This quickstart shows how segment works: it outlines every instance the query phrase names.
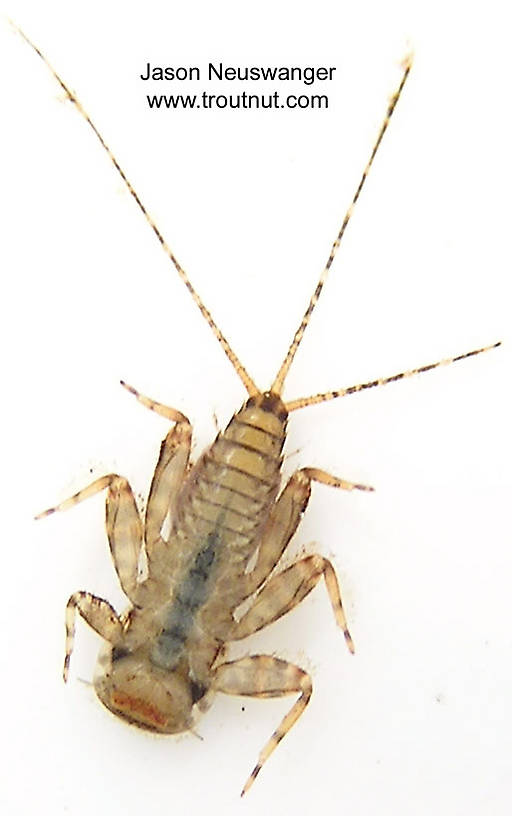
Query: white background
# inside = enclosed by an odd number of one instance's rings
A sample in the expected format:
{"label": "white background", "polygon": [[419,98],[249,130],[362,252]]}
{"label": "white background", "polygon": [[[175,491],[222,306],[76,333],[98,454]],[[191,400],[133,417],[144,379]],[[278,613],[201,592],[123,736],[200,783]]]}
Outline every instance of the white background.
{"label": "white background", "polygon": [[[337,565],[357,654],[351,658],[334,623],[323,586],[295,612],[242,646],[241,652],[279,654],[311,671],[316,692],[306,713],[271,758],[245,801],[238,795],[259,751],[293,700],[255,701],[220,696],[196,728],[201,737],[155,738],[123,725],[96,702],[93,689],[77,679],[91,679],[98,640],[79,623],[69,687],[61,682],[64,604],[72,590],[88,589],[123,608],[103,532],[103,496],[36,524],[31,517],[106,472],[119,471],[145,496],[166,423],[142,408],[117,385],[121,377],[151,396],[184,411],[194,423],[198,451],[215,436],[214,412],[223,425],[244,399],[242,387],[93,135],[63,96],[47,69],[4,20],[0,23],[1,93],[2,444],[3,506],[2,656],[3,812],[67,814],[278,813],[423,814],[510,814],[512,748],[509,501],[510,489],[510,30],[500,2],[261,2],[32,3],[13,0],[2,5],[47,56],[89,111],[230,341],[257,383],[267,388],[291,339],[356,186],[407,49],[417,52],[413,71],[286,386],[289,399],[386,375],[502,339],[502,349],[409,382],[305,410],[291,417],[286,471],[305,463],[376,486],[375,495],[340,493],[317,486],[294,546],[330,556]],[[329,111],[148,111],[140,73],[147,63],[206,66],[209,60],[235,65],[336,65],[335,80],[309,89],[329,93]],[[153,92],[208,90],[207,82],[169,87],[162,81]],[[302,92],[303,85],[251,86],[250,91]],[[248,89],[223,83],[222,92]]]}

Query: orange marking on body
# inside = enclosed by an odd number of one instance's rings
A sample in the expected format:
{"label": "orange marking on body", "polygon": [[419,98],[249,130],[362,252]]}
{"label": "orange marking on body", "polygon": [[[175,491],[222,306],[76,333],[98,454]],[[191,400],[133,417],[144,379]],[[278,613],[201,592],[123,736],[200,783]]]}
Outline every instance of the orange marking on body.
{"label": "orange marking on body", "polygon": [[163,726],[167,724],[167,718],[158,709],[141,698],[130,696],[124,692],[116,691],[112,695],[112,702],[119,708],[124,711],[133,715],[139,714],[148,722],[156,726]]}

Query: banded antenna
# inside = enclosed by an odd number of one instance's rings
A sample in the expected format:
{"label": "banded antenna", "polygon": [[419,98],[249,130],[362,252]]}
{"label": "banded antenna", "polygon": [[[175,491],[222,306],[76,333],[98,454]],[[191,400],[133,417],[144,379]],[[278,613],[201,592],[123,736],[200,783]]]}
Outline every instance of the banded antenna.
{"label": "banded antenna", "polygon": [[369,158],[349,207],[345,215],[337,236],[333,244],[328,258],[301,322],[294,336],[285,358],[271,387],[271,391],[278,394],[282,393],[284,383],[311,317],[322,292],[329,271],[334,260],[355,207],[370,171],[372,165],[410,72],[412,64],[412,55],[408,55],[402,63],[403,73],[397,89],[391,98],[383,121]]}
{"label": "banded antenna", "polygon": [[107,143],[76,95],[67,85],[38,47],[34,44],[20,28],[10,21],[15,30],[35,52],[45,64],[62,89],[92,130],[114,166],[129,192],[138,206],[169,259],[170,259],[179,275],[225,353],[250,396],[255,396],[261,392],[255,384],[203,302],[199,294],[192,284],[186,272],[180,264],[132,184]]}
{"label": "banded antenna", "polygon": [[[107,143],[73,91],[69,88],[41,51],[20,28],[10,21],[12,26],[42,60],[72,103],[88,124],[110,159],[112,163],[177,272],[228,358],[250,397],[261,393],[218,326],[174,254]],[[318,300],[352,214],[410,72],[412,64],[412,55],[407,55],[402,64],[403,71],[398,87],[390,99],[386,113],[363,174],[330,252],[328,259],[299,326],[270,390],[277,395],[281,395],[286,378]],[[498,341],[492,345],[386,377],[348,387],[294,400],[285,404],[288,412],[416,375],[481,353],[501,345]]]}

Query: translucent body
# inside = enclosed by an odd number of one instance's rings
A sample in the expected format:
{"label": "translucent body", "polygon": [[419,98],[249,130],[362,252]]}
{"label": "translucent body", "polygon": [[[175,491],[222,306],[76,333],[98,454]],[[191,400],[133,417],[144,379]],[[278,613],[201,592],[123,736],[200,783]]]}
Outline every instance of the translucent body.
{"label": "translucent body", "polygon": [[158,537],[148,551],[148,578],[136,588],[133,599],[134,605],[126,614],[122,637],[100,654],[94,685],[102,702],[115,713],[142,727],[167,733],[191,728],[193,706],[204,698],[212,684],[212,667],[223,650],[223,643],[235,624],[234,611],[247,594],[246,568],[258,545],[280,484],[281,451],[284,442],[287,414],[281,399],[265,396],[249,400],[190,471],[180,487],[168,540]]}
{"label": "translucent body", "polygon": [[[108,474],[41,516],[65,509],[106,488],[106,525],[112,557],[122,589],[132,605],[120,617],[107,601],[84,591],[75,592],[68,601],[66,613],[66,653],[63,677],[67,679],[73,646],[76,611],[104,640],[94,680],[99,699],[115,714],[139,727],[168,734],[191,729],[195,714],[208,706],[215,692],[266,698],[293,694],[299,696],[265,745],[241,793],[245,793],[274,749],[303,712],[312,694],[310,675],[297,666],[273,656],[255,654],[228,663],[224,659],[229,643],[253,634],[296,607],[323,577],[335,618],[352,653],[355,649],[345,621],[337,578],[330,561],[317,554],[308,555],[279,571],[279,562],[307,507],[313,482],[347,490],[372,488],[340,479],[314,467],[297,470],[280,493],[281,455],[290,411],[394,382],[485,351],[480,349],[414,369],[352,386],[283,403],[281,396],[289,370],[411,68],[411,57],[405,59],[401,79],[388,107],[369,159],[307,308],[269,391],[262,393],[243,366],[190,281],[113,154],[78,99],[35,46],[20,32],[48,67],[61,87],[95,134],[247,390],[250,398],[194,466],[189,466],[191,427],[185,415],[158,403],[127,387],[143,404],[175,423],[162,445],[151,487],[145,519],[140,518],[130,484],[119,474]],[[148,575],[140,582],[138,570],[142,555],[147,560]],[[168,517],[171,523],[169,536],[161,534]],[[239,608],[247,600],[243,615]]]}

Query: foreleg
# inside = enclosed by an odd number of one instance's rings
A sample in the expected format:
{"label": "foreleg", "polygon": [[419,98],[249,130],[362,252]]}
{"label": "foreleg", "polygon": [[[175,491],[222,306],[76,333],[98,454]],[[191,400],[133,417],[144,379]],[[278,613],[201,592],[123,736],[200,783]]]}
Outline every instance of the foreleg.
{"label": "foreleg", "polygon": [[241,592],[243,592],[242,598],[248,597],[260,587],[277,564],[296,530],[309,501],[311,490],[311,482],[315,481],[333,487],[351,491],[355,489],[369,491],[373,491],[371,487],[337,478],[321,470],[314,468],[304,468],[295,472],[292,476],[273,507],[260,544],[257,560],[254,569],[244,577]]}
{"label": "foreleg", "polygon": [[173,514],[179,493],[188,469],[192,431],[190,423],[186,416],[175,409],[152,400],[125,383],[120,383],[144,406],[176,424],[167,435],[162,443],[159,457],[151,485],[146,512],[144,536],[147,556],[150,562],[154,546],[161,541],[161,531],[168,514]]}

